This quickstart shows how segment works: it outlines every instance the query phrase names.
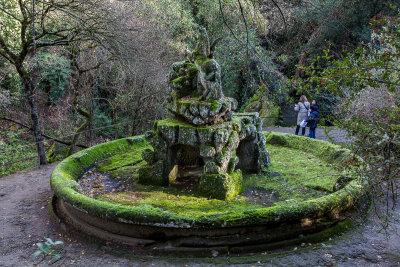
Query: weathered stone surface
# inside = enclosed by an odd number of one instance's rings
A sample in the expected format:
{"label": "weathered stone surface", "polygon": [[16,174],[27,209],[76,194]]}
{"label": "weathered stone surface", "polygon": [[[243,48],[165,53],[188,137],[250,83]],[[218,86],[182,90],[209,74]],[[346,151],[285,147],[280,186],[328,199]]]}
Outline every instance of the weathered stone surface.
{"label": "weathered stone surface", "polygon": [[186,109],[185,112],[181,113],[185,115],[183,116],[189,120],[189,121],[193,122],[194,119],[196,119],[196,116],[192,115],[190,111],[191,110]]}
{"label": "weathered stone surface", "polygon": [[212,117],[216,116],[221,110],[222,104],[220,102],[216,101],[214,102],[216,102],[214,106],[211,106],[209,113],[209,116]]}
{"label": "weathered stone surface", "polygon": [[199,186],[198,190],[200,194],[206,197],[210,197],[224,200],[228,200],[234,197],[239,194],[242,189],[243,185],[243,181],[242,174],[240,170],[239,170],[231,174],[223,173],[225,174],[204,174],[200,177]]}
{"label": "weathered stone surface", "polygon": [[142,153],[142,157],[149,165],[150,163],[150,165],[155,163],[156,159],[155,153],[151,150],[149,149],[145,149]]}
{"label": "weathered stone surface", "polygon": [[203,120],[199,117],[195,117],[192,121],[193,124],[197,126],[199,126],[205,124],[204,120]]}
{"label": "weathered stone surface", "polygon": [[236,151],[236,153],[239,158],[239,162],[237,167],[244,171],[251,172],[257,172],[264,168],[268,168],[270,160],[268,152],[265,147],[266,143],[265,137],[263,133],[260,129],[262,129],[262,122],[259,117],[257,113],[240,113],[235,115],[234,121],[240,120],[242,129],[239,134],[239,138],[241,141]]}
{"label": "weathered stone surface", "polygon": [[196,146],[200,144],[199,141],[198,136],[194,127],[179,127],[179,131],[178,144],[187,145]]}
{"label": "weathered stone surface", "polygon": [[230,121],[232,117],[232,106],[236,101],[231,98],[225,97],[217,101],[218,100],[201,101],[196,98],[188,98],[183,100],[174,98],[168,103],[168,110],[177,117],[182,118],[187,122],[193,125],[199,126],[206,125],[212,125],[221,123],[226,121]]}
{"label": "weathered stone surface", "polygon": [[212,145],[213,143],[213,139],[214,131],[209,128],[197,128],[197,130],[199,137],[200,143],[203,145]]}
{"label": "weathered stone surface", "polygon": [[210,107],[209,106],[202,103],[200,103],[199,106],[199,113],[201,117],[203,120],[207,118],[209,114]]}
{"label": "weathered stone surface", "polygon": [[190,105],[189,110],[193,116],[197,116],[201,113],[199,111],[199,107],[198,103],[192,103],[194,104]]}
{"label": "weathered stone surface", "polygon": [[164,172],[163,174],[164,163],[161,159],[159,161],[152,165],[145,166],[140,169],[139,170],[139,177],[138,182],[142,184],[159,185],[168,185],[168,177],[165,177]]}
{"label": "weathered stone surface", "polygon": [[222,128],[217,130],[214,135],[214,147],[216,148],[217,152],[221,151],[224,146],[228,140],[230,132],[229,134],[228,130]]}
{"label": "weathered stone surface", "polygon": [[179,98],[190,95],[193,91],[193,87],[195,87],[197,83],[198,70],[195,64],[190,62],[186,61],[177,62],[172,65],[172,69],[169,73],[168,76],[169,90],[176,95],[174,96]]}
{"label": "weathered stone surface", "polygon": [[167,144],[165,140],[158,136],[153,132],[146,132],[145,137],[147,141],[153,147],[155,151],[160,152],[165,152],[167,149]]}
{"label": "weathered stone surface", "polygon": [[223,173],[227,171],[228,165],[229,162],[232,156],[232,151],[225,151],[218,153],[215,158],[216,163],[220,166],[220,173]]}
{"label": "weathered stone surface", "polygon": [[176,143],[177,141],[177,136],[176,134],[178,129],[177,128],[172,126],[172,127],[164,125],[161,125],[157,127],[157,128],[160,135],[168,144],[170,146]]}
{"label": "weathered stone surface", "polygon": [[236,131],[232,131],[226,144],[224,148],[225,150],[230,151],[234,151],[238,146],[240,141],[238,133]]}
{"label": "weathered stone surface", "polygon": [[210,161],[206,162],[206,163],[204,167],[204,173],[213,174],[217,174],[221,172],[220,169],[220,167],[213,161]]}
{"label": "weathered stone surface", "polygon": [[200,149],[200,156],[204,158],[210,158],[214,157],[214,156],[216,153],[216,151],[214,147],[210,146],[201,146]]}

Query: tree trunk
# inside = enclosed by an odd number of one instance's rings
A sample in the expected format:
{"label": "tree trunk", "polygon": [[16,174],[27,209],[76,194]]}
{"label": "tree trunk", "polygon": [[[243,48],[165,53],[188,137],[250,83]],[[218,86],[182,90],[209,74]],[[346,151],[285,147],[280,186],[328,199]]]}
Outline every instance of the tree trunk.
{"label": "tree trunk", "polygon": [[37,105],[35,97],[34,86],[33,82],[28,72],[24,69],[22,65],[18,66],[16,66],[17,71],[20,76],[22,80],[24,91],[28,101],[30,107],[30,111],[32,127],[35,139],[36,145],[39,161],[39,165],[44,165],[47,163],[46,158],[42,135],[40,122]]}

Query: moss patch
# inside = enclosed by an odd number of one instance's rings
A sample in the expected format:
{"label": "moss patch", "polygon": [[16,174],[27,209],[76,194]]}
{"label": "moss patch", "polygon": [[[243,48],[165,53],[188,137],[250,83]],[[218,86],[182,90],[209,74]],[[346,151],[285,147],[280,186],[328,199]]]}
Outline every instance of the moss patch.
{"label": "moss patch", "polygon": [[188,193],[175,188],[148,186],[144,186],[140,185],[139,191],[135,192],[130,191],[126,192],[105,194],[99,197],[98,199],[120,205],[135,206],[151,205],[164,211],[172,212],[181,215],[197,216],[216,215],[227,212],[242,212],[263,207],[260,205],[249,204],[244,197],[239,197],[229,201],[214,199],[209,199],[205,197],[198,196],[195,192]]}
{"label": "moss patch", "polygon": [[98,171],[103,172],[113,171],[119,168],[127,166],[132,166],[142,161],[143,160],[141,156],[143,150],[151,148],[147,142],[143,139],[137,140],[132,141],[131,139],[124,139],[131,146],[121,152],[111,156],[106,157],[106,159],[103,159],[97,162],[96,167]]}
{"label": "moss patch", "polygon": [[112,178],[123,181],[128,181],[130,182],[137,181],[138,177],[138,170],[145,165],[146,165],[146,162],[145,161],[141,161],[136,164],[132,166],[124,166],[114,170],[109,173]]}
{"label": "moss patch", "polygon": [[339,167],[323,161],[312,154],[303,151],[290,148],[267,145],[267,148],[270,154],[271,160],[271,164],[269,168],[269,172],[276,172],[280,174],[282,179],[286,180],[290,183],[296,183],[300,186],[313,189],[329,192],[333,192],[337,180],[341,173]]}

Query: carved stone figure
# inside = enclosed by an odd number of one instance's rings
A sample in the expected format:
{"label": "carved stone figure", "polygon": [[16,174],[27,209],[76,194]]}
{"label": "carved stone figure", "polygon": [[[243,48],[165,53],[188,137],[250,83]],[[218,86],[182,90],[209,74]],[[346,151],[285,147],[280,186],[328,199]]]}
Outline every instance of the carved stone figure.
{"label": "carved stone figure", "polygon": [[202,100],[220,100],[223,96],[221,81],[221,69],[218,63],[212,58],[212,54],[215,47],[216,41],[211,46],[207,32],[204,28],[199,28],[200,33],[196,47],[192,52],[186,50],[187,61],[178,62],[173,64],[173,68],[168,77],[170,90],[178,97],[187,96],[196,97]]}
{"label": "carved stone figure", "polygon": [[221,67],[212,57],[216,42],[211,45],[205,28],[199,28],[200,33],[195,50],[186,52],[187,60],[174,63],[168,77],[171,96],[168,102],[168,110],[174,115],[164,120],[157,121],[154,126],[154,131],[146,134],[146,139],[153,148],[142,151],[142,158],[148,163],[139,170],[139,183],[158,185],[171,185],[186,172],[182,169],[189,167],[198,179],[198,192],[204,196],[222,199],[230,199],[240,193],[243,184],[241,171],[257,172],[267,167],[269,163],[269,156],[265,146],[265,137],[262,131],[262,122],[257,113],[250,113],[233,115],[233,111],[236,110],[238,104],[236,100],[223,95],[221,82]]}

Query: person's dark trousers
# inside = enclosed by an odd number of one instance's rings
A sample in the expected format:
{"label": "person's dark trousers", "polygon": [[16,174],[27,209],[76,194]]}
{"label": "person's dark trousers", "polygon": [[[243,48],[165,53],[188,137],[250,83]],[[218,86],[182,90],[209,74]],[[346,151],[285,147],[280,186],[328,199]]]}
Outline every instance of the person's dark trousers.
{"label": "person's dark trousers", "polygon": [[[298,135],[300,127],[300,125],[297,125],[295,133],[295,135]],[[305,127],[302,127],[302,136],[306,135],[305,134],[305,130],[306,131]]]}
{"label": "person's dark trousers", "polygon": [[316,139],[316,128],[310,128],[309,131],[309,136],[307,137],[311,138]]}

